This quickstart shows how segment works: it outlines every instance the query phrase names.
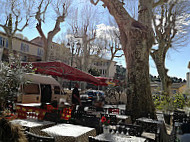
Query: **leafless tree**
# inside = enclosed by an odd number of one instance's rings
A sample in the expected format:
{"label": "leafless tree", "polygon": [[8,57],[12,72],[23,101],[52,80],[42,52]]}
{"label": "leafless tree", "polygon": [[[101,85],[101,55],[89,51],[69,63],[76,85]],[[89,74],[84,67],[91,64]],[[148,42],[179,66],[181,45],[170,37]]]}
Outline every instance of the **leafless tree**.
{"label": "leafless tree", "polygon": [[[52,44],[53,37],[61,30],[60,25],[63,21],[64,22],[67,15],[68,9],[69,8],[71,4],[71,0],[40,0],[39,2],[38,9],[35,15],[35,19],[37,20],[36,30],[37,29],[40,35],[41,36],[44,43],[44,47],[45,53],[44,58],[47,62],[50,58],[50,52]],[[56,21],[53,30],[49,31],[47,35],[46,37],[42,28],[42,23],[45,23],[46,13],[47,15],[47,10],[50,5],[51,4],[56,16],[55,17]]]}
{"label": "leafless tree", "polygon": [[169,95],[170,93],[171,80],[169,76],[167,74],[168,70],[165,65],[166,55],[167,54],[169,49],[174,48],[177,46],[182,45],[187,41],[190,19],[189,21],[190,15],[189,10],[190,2],[186,0],[180,1],[182,0],[173,0],[154,9],[153,23],[154,27],[156,43],[157,47],[152,49],[150,53],[150,54],[156,65],[158,73],[160,77],[162,84],[162,88],[165,94]]}
{"label": "leafless tree", "polygon": [[[150,89],[149,72],[149,57],[150,51],[154,42],[154,34],[152,24],[153,8],[154,8],[168,1],[166,0],[161,0],[157,1],[151,0],[138,0],[138,16],[137,20],[131,17],[130,13],[124,6],[127,0],[101,0],[103,2],[103,6],[109,10],[109,12],[114,18],[119,28],[120,34],[120,39],[125,57],[126,62],[128,70],[127,75],[128,84],[127,89],[127,102],[128,100],[127,109],[132,112],[132,119],[134,120],[139,117],[145,116],[148,113],[154,114],[155,110]],[[96,6],[100,0],[90,0]],[[156,115],[151,115],[154,116]]]}
{"label": "leafless tree", "polygon": [[1,8],[1,20],[0,27],[2,27],[8,38],[8,48],[10,53],[11,53],[13,49],[12,48],[12,39],[16,33],[17,32],[21,32],[28,26],[30,18],[31,18],[32,14],[32,9],[34,4],[33,0],[2,0],[0,4]]}
{"label": "leafless tree", "polygon": [[117,26],[107,26],[103,24],[99,25],[98,24],[97,32],[98,38],[103,38],[104,41],[105,39],[106,46],[105,44],[106,50],[106,52],[107,50],[109,55],[110,55],[109,59],[109,63],[107,67],[106,74],[107,77],[109,77],[109,70],[111,65],[111,61],[112,62],[114,58],[119,58],[123,56],[122,52],[122,48],[120,42],[120,37],[119,28],[118,30]]}
{"label": "leafless tree", "polygon": [[79,50],[78,48],[77,51],[75,55],[75,58],[78,59],[78,66],[80,66],[82,70],[87,72],[89,67],[90,61],[89,59],[92,53],[93,52],[94,52],[93,48],[95,47],[93,44],[94,39],[95,41],[96,35],[96,20],[98,19],[95,19],[96,11],[97,10],[93,9],[91,5],[85,5],[80,9],[75,9],[71,17],[71,19],[69,23],[71,27],[72,34],[73,34],[75,38],[81,38],[82,40],[81,46]]}

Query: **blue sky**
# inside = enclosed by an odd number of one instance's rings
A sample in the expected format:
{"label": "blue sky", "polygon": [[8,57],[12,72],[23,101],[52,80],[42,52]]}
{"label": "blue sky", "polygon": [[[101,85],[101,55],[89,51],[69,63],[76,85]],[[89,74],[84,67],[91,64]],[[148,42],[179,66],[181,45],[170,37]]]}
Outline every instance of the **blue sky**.
{"label": "blue sky", "polygon": [[[168,52],[166,60],[166,66],[169,70],[168,75],[172,77],[178,77],[184,79],[186,79],[186,74],[189,70],[187,67],[190,60],[190,43],[186,45],[178,48],[178,51],[172,49]],[[36,23],[34,22],[33,22],[21,33],[30,40],[38,36],[40,36],[39,35],[35,27]],[[105,8],[104,10],[100,4],[98,7],[98,10],[101,9],[99,15],[100,19],[98,24],[102,24],[100,23],[102,22],[106,24],[108,23],[108,12]],[[47,34],[47,32],[53,29],[54,22],[52,19],[52,17],[48,17],[50,18],[46,19],[46,23],[42,27],[46,34]],[[152,59],[150,57],[150,74],[158,76],[156,69],[155,65]],[[61,32],[60,32],[55,36],[57,37],[61,35],[61,33],[65,33],[67,30],[68,26],[69,25],[65,22],[61,24]],[[126,67],[124,57],[115,60],[119,63],[117,64],[122,64],[125,68],[125,65]],[[49,14],[52,12],[48,13]],[[1,28],[0,30],[2,30]]]}
{"label": "blue sky", "polygon": [[[170,49],[167,55],[166,62],[166,66],[169,70],[168,75],[172,77],[177,77],[181,78],[186,79],[186,74],[189,70],[187,67],[190,60],[190,44],[185,45],[187,46],[180,47],[179,46],[178,51],[174,50],[175,49]],[[31,27],[26,28],[23,33],[24,35],[25,36],[30,40],[34,38],[39,35],[35,27],[29,26]],[[150,73],[157,76],[158,75],[156,69],[155,65],[153,61],[150,56]],[[123,64],[121,65],[126,66],[124,57],[118,59],[117,58],[115,59],[118,63],[119,64]],[[43,27],[46,32],[49,30],[47,29],[52,29],[51,23],[49,26],[44,25]],[[62,32],[67,31],[64,28],[66,24],[62,24],[62,31],[57,35],[58,37],[61,33]]]}

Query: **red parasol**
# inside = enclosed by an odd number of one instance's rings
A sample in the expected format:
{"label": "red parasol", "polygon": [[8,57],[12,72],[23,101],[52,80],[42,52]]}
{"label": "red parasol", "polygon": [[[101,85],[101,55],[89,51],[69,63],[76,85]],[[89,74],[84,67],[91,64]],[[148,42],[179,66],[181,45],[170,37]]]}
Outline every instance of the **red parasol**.
{"label": "red parasol", "polygon": [[[35,69],[36,67],[36,72],[43,74],[51,75],[55,76],[62,77],[65,79],[76,81],[85,81],[89,83],[91,83],[95,85],[99,84],[101,82],[98,79],[93,76],[78,69],[72,67],[62,62],[31,62],[34,67]],[[27,63],[22,63],[22,65],[25,65],[29,63]]]}

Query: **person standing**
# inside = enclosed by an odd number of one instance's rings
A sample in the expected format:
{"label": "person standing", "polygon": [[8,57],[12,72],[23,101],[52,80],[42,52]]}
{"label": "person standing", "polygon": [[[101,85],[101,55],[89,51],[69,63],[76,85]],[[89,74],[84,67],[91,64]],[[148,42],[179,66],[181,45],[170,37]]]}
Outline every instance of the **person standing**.
{"label": "person standing", "polygon": [[78,88],[79,87],[78,83],[76,83],[74,88],[72,92],[72,103],[74,106],[79,105],[81,105],[81,102]]}

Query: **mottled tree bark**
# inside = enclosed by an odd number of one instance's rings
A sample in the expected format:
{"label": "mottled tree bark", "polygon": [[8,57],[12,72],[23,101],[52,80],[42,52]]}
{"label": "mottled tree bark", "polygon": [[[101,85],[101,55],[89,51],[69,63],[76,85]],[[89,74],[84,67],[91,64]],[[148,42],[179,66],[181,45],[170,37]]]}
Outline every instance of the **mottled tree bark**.
{"label": "mottled tree bark", "polygon": [[[165,59],[166,53],[160,49],[166,50],[166,48],[164,47],[161,48],[159,47],[159,50],[156,50],[150,54],[154,61],[156,65],[157,70],[161,80],[162,85],[161,83],[161,87],[162,87],[161,89],[165,95],[169,95],[170,93],[170,87],[172,83],[170,78],[167,74],[168,70],[165,66]],[[159,46],[164,46],[161,44],[160,44]]]}
{"label": "mottled tree bark", "polygon": [[130,16],[126,10],[123,6],[123,3],[118,0],[100,0],[105,3],[103,6],[108,8],[110,13],[115,19],[118,25],[120,32],[121,38],[121,42],[125,57],[128,71],[127,74],[127,93],[128,99],[127,108],[132,114],[132,121],[139,117],[146,116],[150,113],[154,115],[151,116],[154,117],[155,110],[150,89],[149,70],[149,58],[150,50],[154,42],[153,33],[151,22],[152,15],[153,1],[151,0],[139,0],[139,16],[137,21],[130,17]]}
{"label": "mottled tree bark", "polygon": [[127,104],[128,110],[132,112],[132,116],[134,120],[135,119],[139,117],[146,116],[148,115],[148,113],[154,114],[154,106],[150,89],[149,72],[149,49],[151,48],[151,44],[149,44],[149,42],[146,38],[146,33],[141,33],[141,31],[135,30],[131,30],[128,35],[128,42],[124,51],[127,65],[128,72],[127,77],[127,93],[128,99],[127,97],[128,103]]}

